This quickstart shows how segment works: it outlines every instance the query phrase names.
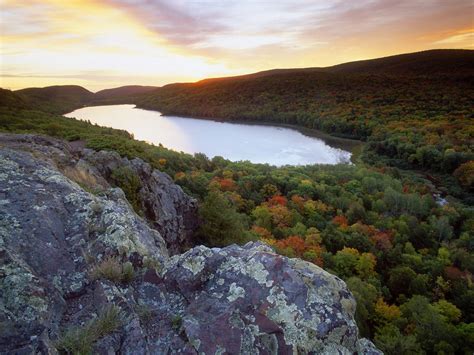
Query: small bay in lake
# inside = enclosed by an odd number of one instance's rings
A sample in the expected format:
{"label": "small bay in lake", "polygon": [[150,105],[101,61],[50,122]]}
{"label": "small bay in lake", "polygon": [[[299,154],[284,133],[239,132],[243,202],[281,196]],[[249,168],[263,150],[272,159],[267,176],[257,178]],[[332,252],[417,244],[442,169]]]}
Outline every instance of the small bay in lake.
{"label": "small bay in lake", "polygon": [[96,106],[80,108],[66,115],[77,119],[88,120],[92,123],[108,127],[125,130],[133,134],[136,139],[146,141],[157,145],[161,143],[164,147],[192,154],[197,153],[203,153],[210,157],[221,156],[232,161],[247,160],[254,163],[266,163],[279,166],[284,165],[329,164],[348,163],[351,156],[350,152],[327,144],[324,140],[306,135],[294,129],[283,127],[264,125],[233,123],[191,118],[171,116],[162,116],[159,112],[140,109],[132,105],[111,105],[109,106]]}

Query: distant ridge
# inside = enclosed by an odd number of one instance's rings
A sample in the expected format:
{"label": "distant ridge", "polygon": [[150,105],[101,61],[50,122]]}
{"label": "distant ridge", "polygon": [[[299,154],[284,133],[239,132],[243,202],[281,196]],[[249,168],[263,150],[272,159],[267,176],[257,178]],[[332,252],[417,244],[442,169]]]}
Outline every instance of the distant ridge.
{"label": "distant ridge", "polygon": [[28,106],[39,107],[48,112],[55,113],[65,113],[75,109],[84,105],[92,98],[94,94],[81,86],[71,85],[66,85],[62,86],[53,86],[41,88],[30,88],[14,91]]}
{"label": "distant ridge", "polygon": [[362,60],[344,63],[326,67],[310,67],[302,68],[272,69],[249,74],[225,77],[209,78],[198,81],[197,84],[236,79],[247,79],[286,74],[298,73],[304,73],[327,72],[331,73],[372,74],[378,73],[393,74],[409,73],[414,74],[452,73],[459,70],[465,70],[474,71],[473,65],[474,61],[474,50],[462,49],[436,49],[417,52],[395,55],[372,59]]}
{"label": "distant ridge", "polygon": [[121,86],[116,88],[106,89],[99,91],[94,94],[94,99],[104,99],[121,97],[128,96],[132,96],[150,92],[157,89],[157,86],[150,86],[130,85],[125,86]]}
{"label": "distant ridge", "polygon": [[[129,85],[99,91],[95,94],[80,86],[75,85],[53,86],[41,88],[30,88],[14,91],[4,90],[0,91],[0,106],[29,107],[40,107],[45,111],[56,113],[65,113],[86,105],[130,103],[145,108],[160,110],[167,113],[205,117],[217,117],[223,119],[245,119],[275,121],[273,114],[274,110],[287,111],[288,107],[283,105],[283,110],[269,98],[282,97],[290,98],[298,94],[298,100],[305,100],[306,95],[312,95],[313,99],[320,97],[326,90],[339,89],[340,80],[344,80],[345,85],[359,83],[361,75],[370,75],[404,78],[447,76],[446,80],[453,80],[458,77],[463,81],[474,80],[474,50],[452,49],[437,49],[340,64],[328,67],[317,67],[286,69],[273,69],[245,75],[205,79],[197,82],[169,84],[161,87],[151,86]],[[236,102],[235,92],[242,94],[240,101]],[[255,102],[255,96],[267,95]],[[284,122],[294,123],[294,119],[284,119]],[[302,109],[306,111],[309,103],[305,102]],[[314,126],[305,122],[304,126]],[[359,134],[349,134],[349,136],[359,136]],[[275,119],[279,122],[283,119]]]}
{"label": "distant ridge", "polygon": [[351,62],[337,65],[326,68],[324,70],[335,73],[366,73],[405,74],[427,75],[430,74],[451,74],[468,71],[473,73],[474,69],[474,51],[459,49],[454,50],[446,49],[439,49],[435,50],[429,50],[420,52],[403,54],[374,59]]}
{"label": "distant ridge", "polygon": [[472,93],[474,85],[474,50],[431,50],[420,52],[347,63],[325,68],[277,69],[241,76],[207,79],[192,83],[169,84],[142,96],[135,102],[138,107],[160,111],[164,114],[217,119],[225,121],[242,120],[292,124],[322,130],[328,133],[346,138],[366,139],[378,125],[413,117],[428,119],[436,117],[466,117],[466,112],[472,111]]}

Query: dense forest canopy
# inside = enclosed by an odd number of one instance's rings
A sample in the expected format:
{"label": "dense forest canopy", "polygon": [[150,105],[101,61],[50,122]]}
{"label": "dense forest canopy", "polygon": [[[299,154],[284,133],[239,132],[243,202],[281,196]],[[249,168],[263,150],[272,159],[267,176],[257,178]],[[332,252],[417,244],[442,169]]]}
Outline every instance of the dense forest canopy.
{"label": "dense forest canopy", "polygon": [[[113,150],[130,158],[139,157],[169,174],[186,192],[200,199],[200,214],[203,223],[196,237],[199,242],[213,247],[261,239],[283,255],[300,258],[316,264],[344,279],[357,299],[356,317],[361,334],[370,338],[387,354],[422,353],[472,353],[474,346],[474,198],[474,165],[473,156],[474,124],[473,51],[431,51],[422,53],[347,64],[328,68],[272,71],[234,78],[207,80],[192,84],[175,84],[127,97],[118,94],[119,100],[168,113],[236,120],[245,120],[287,123],[323,130],[336,135],[367,140],[366,146],[357,164],[329,166],[320,165],[275,167],[247,162],[230,162],[220,157],[208,158],[202,154],[188,155],[134,140],[130,133],[56,115],[94,101],[94,94],[72,87],[63,92],[43,89],[15,92],[0,90],[0,131],[15,133],[41,133],[73,141],[81,140],[88,148]],[[134,177],[117,170],[115,179],[133,206],[139,206]],[[116,97],[103,98],[113,103]]]}

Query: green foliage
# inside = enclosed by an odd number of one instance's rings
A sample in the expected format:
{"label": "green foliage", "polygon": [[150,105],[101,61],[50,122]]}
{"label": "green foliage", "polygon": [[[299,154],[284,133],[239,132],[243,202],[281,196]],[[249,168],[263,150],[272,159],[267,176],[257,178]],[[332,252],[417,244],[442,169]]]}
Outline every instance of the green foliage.
{"label": "green foliage", "polygon": [[199,233],[204,243],[213,246],[224,246],[233,243],[244,243],[246,240],[246,221],[243,215],[239,214],[226,196],[219,192],[211,191],[204,200],[200,208],[199,213],[202,223]]}
{"label": "green foliage", "polygon": [[380,293],[375,286],[372,285],[363,281],[357,277],[351,277],[346,281],[349,289],[356,299],[357,305],[355,317],[362,337],[372,337],[373,322],[372,320],[374,312],[374,306]]}
{"label": "green foliage", "polygon": [[139,194],[141,187],[141,181],[138,175],[134,171],[127,167],[120,166],[113,170],[111,174],[111,178],[114,184],[119,187],[123,190],[127,199],[138,214],[143,214],[141,206],[141,202]]}
{"label": "green foliage", "polygon": [[400,332],[400,331],[395,325],[389,324],[376,331],[378,332],[375,336],[375,342],[379,349],[383,351],[387,355],[410,354],[419,354],[423,353],[422,349],[415,336],[411,335],[406,335]]}
{"label": "green foliage", "polygon": [[113,305],[110,306],[106,307],[99,313],[98,317],[92,320],[84,326],[71,328],[61,335],[55,345],[59,352],[64,353],[78,355],[91,355],[94,343],[101,338],[117,330],[122,324],[122,316],[120,307]]}

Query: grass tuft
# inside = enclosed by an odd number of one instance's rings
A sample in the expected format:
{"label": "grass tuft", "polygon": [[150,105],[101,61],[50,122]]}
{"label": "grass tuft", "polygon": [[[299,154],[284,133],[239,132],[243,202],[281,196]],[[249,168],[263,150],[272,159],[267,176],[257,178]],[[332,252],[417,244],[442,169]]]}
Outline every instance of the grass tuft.
{"label": "grass tuft", "polygon": [[80,355],[91,355],[94,343],[101,338],[117,330],[122,324],[122,313],[120,307],[114,305],[110,305],[102,310],[97,318],[92,320],[83,327],[75,327],[68,329],[65,333],[61,335],[55,345],[57,350],[61,353]]}
{"label": "grass tuft", "polygon": [[128,283],[132,281],[135,276],[134,266],[129,262],[122,263],[117,257],[108,257],[98,264],[93,267],[90,273],[91,278],[94,280],[103,279],[107,279],[115,283]]}

